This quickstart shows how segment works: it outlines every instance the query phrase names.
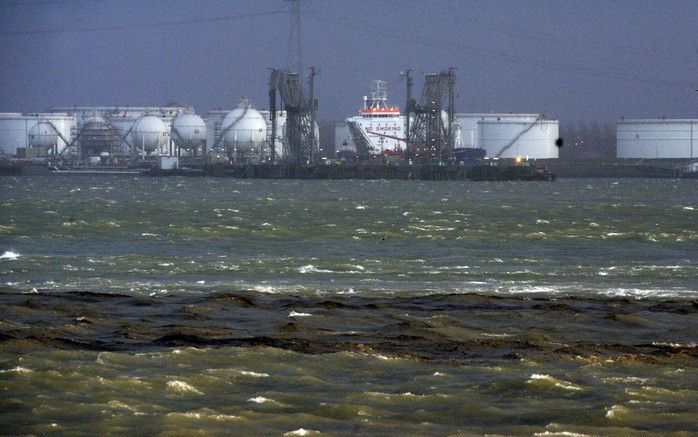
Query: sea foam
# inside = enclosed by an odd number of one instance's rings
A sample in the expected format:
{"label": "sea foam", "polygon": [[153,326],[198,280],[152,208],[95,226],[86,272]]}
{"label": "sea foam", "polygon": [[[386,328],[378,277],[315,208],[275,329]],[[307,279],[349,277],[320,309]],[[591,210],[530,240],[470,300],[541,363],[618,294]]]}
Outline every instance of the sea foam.
{"label": "sea foam", "polygon": [[1,256],[0,254],[0,259],[15,260],[19,258],[21,256],[17,253],[12,251],[5,251]]}
{"label": "sea foam", "polygon": [[169,390],[180,394],[191,393],[199,395],[203,395],[203,392],[197,389],[193,386],[185,382],[176,380],[172,380],[167,382],[167,387]]}

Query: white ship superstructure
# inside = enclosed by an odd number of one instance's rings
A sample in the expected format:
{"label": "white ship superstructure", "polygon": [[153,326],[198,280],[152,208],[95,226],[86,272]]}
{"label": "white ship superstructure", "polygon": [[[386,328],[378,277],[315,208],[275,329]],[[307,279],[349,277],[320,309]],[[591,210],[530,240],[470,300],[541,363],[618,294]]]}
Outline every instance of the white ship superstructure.
{"label": "white ship superstructure", "polygon": [[405,117],[401,115],[399,107],[389,106],[387,102],[387,81],[375,80],[372,85],[370,96],[364,96],[364,103],[358,115],[348,118],[344,127],[338,125],[336,132],[337,153],[341,155],[372,155],[376,156],[402,154],[405,148]]}

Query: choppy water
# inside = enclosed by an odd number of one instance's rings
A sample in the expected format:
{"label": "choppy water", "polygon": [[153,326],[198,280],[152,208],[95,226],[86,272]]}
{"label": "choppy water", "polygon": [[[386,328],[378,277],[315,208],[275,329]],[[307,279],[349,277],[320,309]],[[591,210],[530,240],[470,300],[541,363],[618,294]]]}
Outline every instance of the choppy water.
{"label": "choppy water", "polygon": [[694,432],[698,426],[698,378],[698,184],[691,180],[563,180],[553,183],[493,183],[390,181],[252,181],[206,178],[52,177],[4,178],[0,182],[0,426],[8,434],[192,434],[276,435],[316,431],[331,435],[403,434],[636,435]]}

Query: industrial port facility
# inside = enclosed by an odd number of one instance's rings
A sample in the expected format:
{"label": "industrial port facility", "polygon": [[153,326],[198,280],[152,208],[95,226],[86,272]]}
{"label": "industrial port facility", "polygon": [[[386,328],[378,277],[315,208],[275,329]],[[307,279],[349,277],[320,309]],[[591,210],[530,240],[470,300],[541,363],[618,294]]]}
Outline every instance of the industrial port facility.
{"label": "industrial port facility", "polygon": [[[412,69],[400,72],[405,85],[405,99],[399,104],[388,99],[388,82],[376,79],[360,104],[358,89],[356,107],[346,109],[352,115],[334,126],[334,135],[321,138],[317,120],[318,100],[315,93],[316,68],[302,69],[300,36],[300,0],[291,0],[290,55],[294,68],[271,69],[268,78],[268,102],[253,102],[243,96],[228,109],[201,111],[193,107],[176,105],[137,107],[111,106],[102,107],[80,106],[53,107],[43,112],[25,114],[13,112],[0,113],[0,159],[16,163],[44,163],[57,170],[68,168],[151,168],[164,171],[215,166],[316,166],[322,164],[365,166],[412,166],[471,167],[476,165],[519,164],[542,159],[546,166],[556,165],[561,147],[575,142],[560,137],[560,122],[543,113],[463,113],[456,110],[456,75],[454,67],[414,77]],[[616,157],[622,159],[689,160],[698,157],[698,146],[694,144],[698,119],[662,119],[619,120],[616,125]],[[392,171],[368,172],[388,176],[403,173]],[[285,171],[264,171],[259,174],[288,175]],[[421,92],[415,92],[415,78],[422,84]],[[456,177],[449,172],[444,178]]]}
{"label": "industrial port facility", "polygon": [[[274,164],[315,165],[321,163],[367,165],[371,164],[461,166],[501,159],[518,160],[555,160],[563,141],[559,134],[559,122],[537,113],[456,113],[453,94],[455,75],[453,68],[425,76],[421,96],[417,99],[412,97],[412,78],[409,71],[401,73],[407,78],[407,98],[403,109],[388,100],[387,81],[375,80],[357,113],[335,126],[334,138],[320,138],[316,115],[318,103],[314,95],[314,68],[306,79],[294,71],[278,69],[271,72],[269,79],[269,100],[267,109],[257,109],[249,99],[242,97],[233,109],[201,113],[189,106],[118,107],[54,107],[45,112],[28,114],[0,112],[0,155],[6,159],[83,167],[151,165],[163,170],[178,169],[182,163],[186,165],[263,165]],[[690,159],[698,156],[694,119],[656,119],[628,120],[622,119],[617,122],[617,158]]]}
{"label": "industrial port facility", "polygon": [[262,164],[285,163],[308,165],[329,159],[347,162],[406,164],[420,163],[446,165],[478,158],[557,158],[555,142],[559,136],[558,121],[545,119],[542,114],[456,114],[453,99],[454,73],[452,69],[426,75],[421,99],[417,100],[408,95],[404,110],[388,104],[386,81],[374,80],[370,96],[365,97],[359,114],[336,126],[335,141],[339,146],[336,155],[330,155],[320,137],[315,115],[318,103],[314,96],[314,76],[312,68],[306,83],[298,73],[287,70],[272,70],[269,80],[269,105],[267,109],[258,109],[246,98],[242,97],[235,108],[201,113],[188,106],[138,107],[54,107],[45,112],[32,114],[0,113],[0,149],[4,155],[19,159],[68,162],[72,164],[113,165],[156,160],[160,157],[176,157],[192,162],[232,164]]}

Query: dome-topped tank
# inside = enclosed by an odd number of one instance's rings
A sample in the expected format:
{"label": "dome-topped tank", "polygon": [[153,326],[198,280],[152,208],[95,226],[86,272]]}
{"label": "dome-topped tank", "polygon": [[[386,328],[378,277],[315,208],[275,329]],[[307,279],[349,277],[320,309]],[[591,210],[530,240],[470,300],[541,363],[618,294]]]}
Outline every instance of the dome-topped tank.
{"label": "dome-topped tank", "polygon": [[58,136],[56,131],[49,121],[41,121],[41,120],[29,129],[29,145],[34,148],[50,148],[56,146],[58,140]]}
{"label": "dome-topped tank", "polygon": [[93,156],[103,152],[114,153],[118,152],[120,143],[120,138],[115,128],[109,121],[102,117],[94,115],[85,122],[78,136],[78,139],[83,156]]}
{"label": "dome-topped tank", "polygon": [[172,137],[176,145],[183,149],[193,149],[201,145],[206,139],[206,126],[204,120],[198,115],[190,113],[183,113],[176,116],[172,121]]}
{"label": "dome-topped tank", "polygon": [[131,132],[131,137],[133,144],[137,149],[141,149],[147,152],[151,152],[159,148],[161,144],[163,144],[165,138],[166,128],[164,123],[159,117],[151,115],[145,115],[136,121]]}
{"label": "dome-topped tank", "polygon": [[221,128],[224,133],[223,141],[226,146],[230,147],[234,147],[239,151],[249,150],[261,144],[266,141],[267,133],[267,125],[266,121],[262,115],[250,105],[248,100],[243,99],[238,107],[229,113],[222,122]]}

